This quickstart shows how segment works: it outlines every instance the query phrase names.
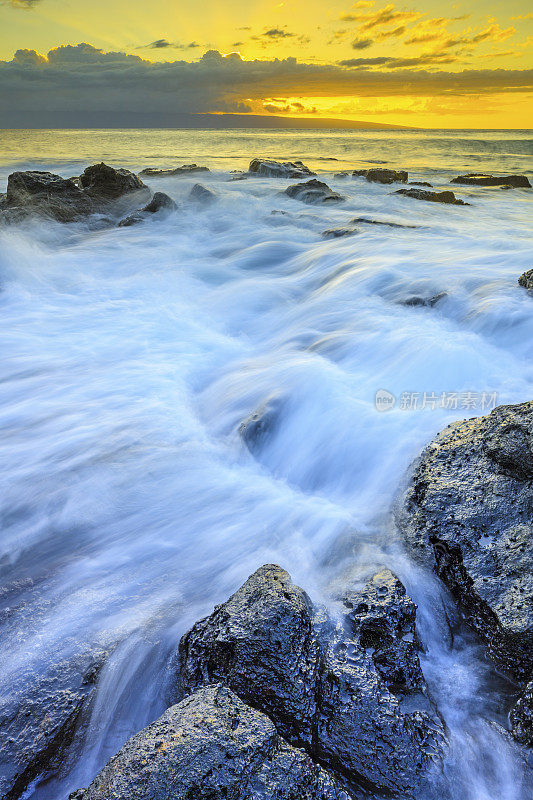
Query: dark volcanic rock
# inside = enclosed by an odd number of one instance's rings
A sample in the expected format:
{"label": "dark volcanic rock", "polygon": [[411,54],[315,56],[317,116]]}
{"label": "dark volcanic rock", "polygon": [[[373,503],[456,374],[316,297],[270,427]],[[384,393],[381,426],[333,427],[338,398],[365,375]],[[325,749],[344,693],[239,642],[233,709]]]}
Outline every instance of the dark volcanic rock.
{"label": "dark volcanic rock", "polygon": [[340,238],[357,234],[358,232],[356,228],[344,227],[343,228],[329,229],[322,232],[322,237],[327,239],[331,239]]}
{"label": "dark volcanic rock", "polygon": [[456,177],[449,182],[456,184],[484,186],[506,186],[518,188],[519,187],[524,187],[531,188],[530,180],[524,175],[516,175],[496,176],[484,174],[477,174],[473,173]]}
{"label": "dark volcanic rock", "polygon": [[81,800],[220,800],[347,800],[346,795],[338,784],[303,752],[287,744],[279,735],[269,717],[244,704],[232,691],[222,686],[207,686],[169,709],[155,722],[129,740],[103,769],[88,788],[77,796]]}
{"label": "dark volcanic rock", "polygon": [[351,224],[365,224],[380,225],[389,227],[400,228],[417,228],[420,226],[414,225],[409,225],[386,221],[380,221],[371,219],[364,217],[358,217],[351,220]]}
{"label": "dark volcanic rock", "polygon": [[9,177],[3,208],[10,212],[12,217],[16,220],[17,214],[21,217],[29,213],[36,213],[51,217],[60,222],[71,222],[96,210],[94,202],[73,181],[48,172],[29,171],[12,173]]}
{"label": "dark volcanic rock", "polygon": [[208,204],[214,201],[216,197],[215,193],[200,184],[195,184],[192,188],[188,196],[188,201],[198,203],[204,205]]}
{"label": "dark volcanic rock", "polygon": [[[442,740],[442,725],[437,715],[427,710],[429,706],[413,635],[416,608],[397,579],[388,571],[378,574],[362,592],[352,592],[344,603],[350,610],[342,624],[331,619],[324,609],[315,608],[304,591],[293,584],[288,574],[275,565],[261,567],[227,602],[215,608],[212,615],[197,623],[181,640],[179,650],[179,690],[186,694],[216,681],[227,684],[245,702],[271,717],[279,734],[333,772],[352,791],[359,786],[409,797],[438,756]],[[403,713],[401,706],[401,696],[415,696],[419,710]]]}
{"label": "dark volcanic rock", "polygon": [[531,270],[526,271],[519,277],[518,281],[519,285],[525,288],[529,291],[533,291],[533,269],[529,269]]}
{"label": "dark volcanic rock", "polygon": [[80,185],[86,195],[101,203],[117,200],[133,193],[137,194],[137,199],[141,196],[148,197],[150,193],[148,188],[137,175],[126,169],[115,169],[102,162],[86,168],[79,179]]}
{"label": "dark volcanic rock", "polygon": [[446,204],[465,205],[469,205],[469,204],[455,197],[454,193],[450,191],[436,192],[427,191],[422,189],[402,189],[395,192],[395,194],[401,194],[415,199]]}
{"label": "dark volcanic rock", "polygon": [[77,728],[87,719],[98,673],[108,654],[102,650],[95,649],[54,665],[42,676],[35,677],[31,682],[15,681],[10,694],[0,701],[0,799],[5,800],[14,800],[19,797],[31,781],[40,775],[50,775],[61,766],[61,758],[72,741]]}
{"label": "dark volcanic rock", "polygon": [[275,177],[295,179],[308,177],[317,174],[312,171],[300,161],[290,162],[279,162],[269,159],[253,159],[250,163],[249,168],[249,172],[266,177]]}
{"label": "dark volcanic rock", "polygon": [[441,432],[425,450],[415,465],[410,485],[398,515],[398,522],[414,554],[430,563],[457,601],[467,620],[485,642],[493,659],[508,673],[519,680],[529,680],[533,667],[533,401],[517,405],[499,407],[488,415],[454,423]]}
{"label": "dark volcanic rock", "polygon": [[364,171],[364,176],[367,181],[385,184],[391,184],[395,182],[399,182],[404,183],[408,181],[408,171],[398,171],[380,168],[372,168]]}
{"label": "dark volcanic rock", "polygon": [[207,172],[211,171],[207,167],[194,164],[184,165],[179,167],[170,169],[144,168],[139,174],[148,177],[165,177],[185,175],[202,172]]}
{"label": "dark volcanic rock", "polygon": [[318,204],[326,202],[341,202],[346,198],[335,192],[326,184],[316,179],[312,179],[306,182],[289,186],[285,191],[288,196],[308,204]]}
{"label": "dark volcanic rock", "polygon": [[119,227],[126,227],[141,223],[147,219],[152,214],[158,214],[165,217],[167,214],[177,210],[177,205],[174,200],[164,193],[160,192],[156,192],[148,204],[143,208],[127,217],[119,222]]}
{"label": "dark volcanic rock", "polygon": [[533,747],[533,680],[527,686],[509,715],[512,733],[514,737],[519,743]]}
{"label": "dark volcanic rock", "polygon": [[431,188],[434,186],[430,183],[425,181],[412,181],[408,183],[410,184],[408,185],[415,186],[419,186]]}
{"label": "dark volcanic rock", "polygon": [[433,307],[441,300],[447,297],[447,292],[441,292],[437,294],[428,298],[424,298],[419,296],[414,296],[407,299],[401,302],[402,305],[416,307]]}

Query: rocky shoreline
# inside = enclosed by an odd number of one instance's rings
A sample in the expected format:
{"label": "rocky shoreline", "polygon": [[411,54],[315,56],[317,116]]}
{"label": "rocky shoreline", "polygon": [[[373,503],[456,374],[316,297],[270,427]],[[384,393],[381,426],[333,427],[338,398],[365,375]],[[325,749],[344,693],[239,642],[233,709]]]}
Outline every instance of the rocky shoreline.
{"label": "rocky shoreline", "polygon": [[[316,602],[276,563],[259,567],[230,597],[176,641],[168,664],[172,693],[165,713],[128,740],[86,787],[72,793],[69,800],[268,800],[374,800],[395,797],[399,800],[436,800],[435,781],[447,759],[450,731],[423,672],[422,644],[417,631],[417,607],[401,580],[384,563],[361,588],[332,597],[327,606]],[[438,579],[449,594],[461,619],[494,667],[515,687],[505,732],[527,760],[533,738],[533,401],[497,407],[492,413],[452,423],[427,445],[406,476],[406,485],[392,512],[406,554]],[[114,646],[90,648],[56,664],[29,690],[17,686],[0,708],[0,800],[20,800],[33,781],[57,775],[85,730],[99,685],[100,674]],[[0,198],[0,218],[7,226],[35,216],[66,224],[91,219],[103,227],[126,228],[179,213],[179,205],[165,192],[153,192],[140,178],[193,177],[208,170],[192,163],[167,170],[146,168],[139,175],[101,163],[87,168],[80,177],[65,179],[47,172],[16,172],[10,175],[6,195]],[[301,163],[254,159],[248,171],[233,179],[282,178],[292,182],[279,194],[302,204],[341,206],[345,199]],[[271,397],[235,429],[252,455],[279,426],[283,398]],[[393,184],[409,184],[409,172],[381,169],[355,170],[342,177],[377,184],[377,191],[389,192]],[[528,189],[525,176],[469,175],[454,177],[451,184]],[[451,191],[434,192],[419,188],[401,188],[392,194],[443,205],[468,206]],[[323,231],[324,239],[335,239],[354,234],[362,224],[406,228],[417,227],[356,216],[346,226]],[[204,206],[217,201],[216,193],[198,183],[190,191],[185,202]],[[426,297],[414,295],[403,304],[432,308],[448,296],[442,292]],[[520,275],[515,291],[533,294],[532,269]]]}

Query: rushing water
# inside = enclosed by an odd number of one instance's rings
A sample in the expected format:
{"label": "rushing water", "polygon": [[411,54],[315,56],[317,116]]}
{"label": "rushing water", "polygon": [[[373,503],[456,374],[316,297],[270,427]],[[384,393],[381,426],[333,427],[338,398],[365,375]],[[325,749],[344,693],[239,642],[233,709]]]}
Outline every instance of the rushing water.
{"label": "rushing water", "polygon": [[[438,188],[461,170],[524,171],[531,169],[532,132],[27,131],[0,131],[0,192],[13,168],[47,168],[69,177],[97,160],[136,169],[198,161],[213,171],[195,177],[150,180],[150,187],[167,192],[181,205],[178,214],[131,228],[92,231],[83,223],[67,226],[35,222],[0,230],[0,443],[2,615],[0,673],[3,693],[87,644],[121,642],[104,669],[82,755],[58,780],[29,789],[31,800],[59,800],[89,780],[127,738],[164,710],[168,658],[187,625],[225,598],[261,563],[276,561],[315,597],[326,599],[333,585],[358,585],[380,564],[396,570],[419,605],[419,631],[426,645],[423,669],[450,729],[450,749],[444,773],[437,779],[440,799],[459,800],[527,800],[531,787],[519,754],[497,725],[505,725],[506,692],[474,642],[462,635],[450,644],[442,615],[449,601],[433,577],[408,561],[388,516],[411,460],[437,431],[453,420],[486,412],[496,403],[521,402],[533,397],[533,320],[531,298],[516,285],[519,274],[531,266],[531,191],[456,187],[471,207],[447,207],[391,196],[391,187],[333,178],[334,171],[376,163],[409,168],[411,180],[429,180]],[[243,169],[254,155],[303,159],[348,199],[343,205],[307,207],[281,194],[285,181],[255,178],[230,182],[230,169]],[[237,433],[240,422],[272,396],[280,406],[280,422],[253,457]],[[404,229],[362,224],[354,237],[324,241],[322,230],[344,225],[355,216],[419,226]],[[215,192],[218,200],[207,208],[187,204],[185,197],[197,180]],[[404,307],[401,300],[448,292],[434,308]],[[394,393],[396,406],[385,413],[375,408],[377,390]],[[448,408],[434,402],[445,393]]]}

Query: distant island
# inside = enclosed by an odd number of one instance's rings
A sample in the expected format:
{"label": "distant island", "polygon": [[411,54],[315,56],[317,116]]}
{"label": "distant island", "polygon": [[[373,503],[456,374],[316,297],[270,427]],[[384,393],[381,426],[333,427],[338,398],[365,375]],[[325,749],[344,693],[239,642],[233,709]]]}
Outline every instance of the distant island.
{"label": "distant island", "polygon": [[51,111],[43,110],[38,112],[13,110],[4,114],[0,126],[4,129],[66,129],[106,128],[119,129],[127,128],[138,129],[170,128],[209,129],[265,128],[278,129],[360,129],[377,130],[381,129],[410,130],[416,129],[405,126],[376,122],[317,117],[288,117],[272,115],[232,114],[193,114],[170,112],[83,111],[79,112]]}

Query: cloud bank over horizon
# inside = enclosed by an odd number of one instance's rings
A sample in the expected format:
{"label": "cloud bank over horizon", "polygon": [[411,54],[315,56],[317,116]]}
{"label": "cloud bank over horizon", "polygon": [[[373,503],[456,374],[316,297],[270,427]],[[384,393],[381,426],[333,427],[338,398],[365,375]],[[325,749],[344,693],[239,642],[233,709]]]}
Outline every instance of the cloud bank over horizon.
{"label": "cloud bank over horizon", "polygon": [[328,64],[299,62],[295,57],[245,60],[237,53],[224,55],[216,50],[207,50],[198,60],[151,61],[141,56],[117,51],[105,51],[87,43],[61,45],[42,55],[31,49],[18,49],[11,61],[0,61],[0,114],[3,120],[19,112],[35,116],[36,125],[41,112],[76,115],[83,112],[114,113],[123,112],[203,114],[218,113],[248,114],[253,113],[316,113],[312,98],[389,98],[409,96],[420,98],[439,96],[462,98],[529,92],[533,90],[533,70],[469,69],[458,71],[427,70],[425,66],[435,64],[434,60],[422,57],[405,59],[392,57],[350,59]]}

